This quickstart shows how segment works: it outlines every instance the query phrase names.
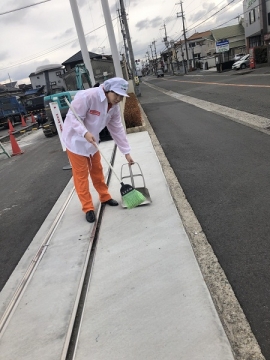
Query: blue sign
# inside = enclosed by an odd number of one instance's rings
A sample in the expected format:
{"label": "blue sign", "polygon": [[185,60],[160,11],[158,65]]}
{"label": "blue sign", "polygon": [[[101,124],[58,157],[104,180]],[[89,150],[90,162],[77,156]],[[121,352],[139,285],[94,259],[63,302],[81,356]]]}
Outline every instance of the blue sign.
{"label": "blue sign", "polygon": [[229,41],[227,40],[220,40],[222,41],[217,41],[216,44],[216,53],[220,53],[222,52],[229,51]]}

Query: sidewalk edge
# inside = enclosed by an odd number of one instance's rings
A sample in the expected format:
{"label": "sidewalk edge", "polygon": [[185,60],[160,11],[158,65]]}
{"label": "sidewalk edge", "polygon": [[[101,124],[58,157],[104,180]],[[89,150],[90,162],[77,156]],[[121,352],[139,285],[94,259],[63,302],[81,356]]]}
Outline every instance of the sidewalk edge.
{"label": "sidewalk edge", "polygon": [[224,272],[219,263],[188,201],[187,200],[175,174],[169,163],[146,115],[140,103],[139,104],[145,128],[148,132],[169,186],[170,191],[178,212],[182,220],[183,224],[191,243],[196,258],[220,319],[230,343],[236,360],[244,360],[248,359],[265,360],[257,341],[252,331],[244,313]]}

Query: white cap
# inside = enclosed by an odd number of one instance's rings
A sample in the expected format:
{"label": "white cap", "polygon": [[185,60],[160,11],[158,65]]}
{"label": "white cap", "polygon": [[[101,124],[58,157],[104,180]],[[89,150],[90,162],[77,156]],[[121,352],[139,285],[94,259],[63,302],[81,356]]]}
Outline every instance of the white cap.
{"label": "white cap", "polygon": [[112,91],[122,96],[129,97],[127,94],[128,86],[128,82],[122,78],[116,77],[106,80],[103,84],[103,87],[106,93],[107,92]]}

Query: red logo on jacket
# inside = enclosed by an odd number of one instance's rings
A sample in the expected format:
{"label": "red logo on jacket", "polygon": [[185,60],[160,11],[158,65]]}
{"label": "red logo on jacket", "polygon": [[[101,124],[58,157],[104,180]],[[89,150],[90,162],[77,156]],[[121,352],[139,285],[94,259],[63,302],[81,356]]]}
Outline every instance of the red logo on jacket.
{"label": "red logo on jacket", "polygon": [[90,112],[89,110],[90,114],[100,116],[100,112],[96,110],[90,110]]}

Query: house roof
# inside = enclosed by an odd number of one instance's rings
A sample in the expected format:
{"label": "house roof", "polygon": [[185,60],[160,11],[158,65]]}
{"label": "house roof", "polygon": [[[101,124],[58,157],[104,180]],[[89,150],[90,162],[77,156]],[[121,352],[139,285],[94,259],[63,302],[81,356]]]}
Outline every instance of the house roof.
{"label": "house roof", "polygon": [[15,88],[15,87],[17,83],[17,81],[13,81],[13,82],[3,84],[8,88],[11,89]]}
{"label": "house roof", "polygon": [[[66,65],[74,62],[78,62],[82,61],[83,63],[83,59],[81,51],[80,51],[68,59],[63,62],[62,65]],[[89,52],[89,55],[90,59],[95,59],[93,58],[102,59],[102,55],[91,52]]]}
{"label": "house roof", "polygon": [[42,86],[42,87],[35,89],[30,89],[26,91],[25,91],[24,95],[26,96],[31,95],[37,95],[43,92],[45,86]]}
{"label": "house roof", "polygon": [[206,39],[210,38],[211,40],[212,36],[211,31],[204,31],[206,32],[202,32],[200,33],[196,32],[187,39],[188,41],[195,40],[203,39],[208,38]]}
{"label": "house roof", "polygon": [[212,34],[215,40],[217,41],[223,39],[229,39],[238,36],[243,36],[243,38],[245,37],[245,33],[244,28],[242,24],[238,24],[236,25],[228,26],[223,28],[217,29],[212,30]]}
{"label": "house roof", "polygon": [[[14,94],[18,94],[22,93],[22,90],[18,88],[7,86],[7,84],[0,84],[0,93],[1,97],[3,95]],[[16,81],[15,83],[17,83]]]}

